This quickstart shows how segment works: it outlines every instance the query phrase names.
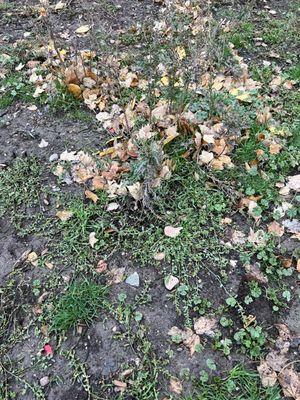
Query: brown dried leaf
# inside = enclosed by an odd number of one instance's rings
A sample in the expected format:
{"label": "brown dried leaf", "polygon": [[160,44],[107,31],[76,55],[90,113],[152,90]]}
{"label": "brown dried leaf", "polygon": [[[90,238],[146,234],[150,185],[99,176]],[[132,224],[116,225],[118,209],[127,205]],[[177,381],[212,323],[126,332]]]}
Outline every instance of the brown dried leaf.
{"label": "brown dried leaf", "polygon": [[268,283],[268,279],[261,271],[258,265],[256,264],[252,265],[245,265],[245,267],[246,273],[245,278],[250,281],[255,281],[259,283],[264,284]]}
{"label": "brown dried leaf", "polygon": [[56,215],[60,220],[64,222],[65,221],[69,220],[73,215],[73,212],[71,211],[65,210],[61,210],[63,211],[58,211],[56,214]]}
{"label": "brown dried leaf", "polygon": [[217,326],[217,320],[213,318],[201,317],[195,321],[194,324],[194,329],[197,334],[201,335],[205,334],[209,336],[214,336],[214,330]]}
{"label": "brown dried leaf", "polygon": [[280,372],[278,376],[278,380],[282,388],[284,396],[289,397],[290,397],[296,400],[300,400],[300,374],[295,371],[292,366],[291,367],[285,368]]}
{"label": "brown dried leaf", "polygon": [[86,190],[85,192],[85,196],[89,199],[91,200],[96,204],[99,198],[98,197],[96,194],[89,190]]}
{"label": "brown dried leaf", "polygon": [[183,388],[181,382],[176,378],[175,377],[171,377],[170,382],[169,388],[171,392],[175,393],[179,395],[182,393]]}
{"label": "brown dried leaf", "polygon": [[261,379],[262,386],[265,387],[272,387],[276,384],[277,380],[277,373],[270,367],[266,361],[263,361],[257,368],[259,374]]}
{"label": "brown dried leaf", "polygon": [[268,232],[274,234],[276,236],[281,237],[284,233],[284,227],[279,224],[278,222],[274,221],[268,225]]}
{"label": "brown dried leaf", "polygon": [[70,93],[73,94],[74,97],[79,98],[81,95],[82,91],[79,85],[71,83],[67,85],[67,87]]}

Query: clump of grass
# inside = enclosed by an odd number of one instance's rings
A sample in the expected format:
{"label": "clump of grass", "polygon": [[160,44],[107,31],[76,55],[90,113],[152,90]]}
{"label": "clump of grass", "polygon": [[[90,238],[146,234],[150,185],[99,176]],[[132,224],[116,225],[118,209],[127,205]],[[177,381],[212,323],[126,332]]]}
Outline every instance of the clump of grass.
{"label": "clump of grass", "polygon": [[40,209],[40,199],[42,195],[47,189],[43,184],[42,179],[43,167],[33,156],[26,158],[17,158],[11,167],[0,171],[0,217],[6,215],[10,220],[13,226],[16,228],[18,235],[23,236],[29,233],[35,232],[36,233],[40,232],[44,229],[45,218]]}
{"label": "clump of grass", "polygon": [[52,329],[57,332],[67,331],[68,329],[73,327],[78,323],[90,324],[97,315],[101,308],[105,307],[106,303],[107,288],[106,287],[87,280],[79,282],[75,282],[70,285],[65,294],[63,294],[56,305],[52,321]]}
{"label": "clump of grass", "polygon": [[215,377],[209,382],[203,382],[203,379],[198,385],[198,394],[192,397],[186,398],[186,400],[246,400],[281,400],[280,390],[278,386],[270,388],[264,388],[261,386],[259,378],[257,374],[251,371],[246,370],[240,366],[237,366],[232,369],[226,378]]}

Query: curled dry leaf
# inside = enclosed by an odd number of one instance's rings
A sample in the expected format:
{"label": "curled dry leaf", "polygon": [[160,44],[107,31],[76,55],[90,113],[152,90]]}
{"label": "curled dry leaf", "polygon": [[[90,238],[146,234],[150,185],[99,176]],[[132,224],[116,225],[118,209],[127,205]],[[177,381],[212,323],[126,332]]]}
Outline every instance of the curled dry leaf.
{"label": "curled dry leaf", "polygon": [[274,221],[268,225],[268,232],[275,235],[276,236],[281,237],[284,233],[284,227],[279,224],[278,222]]}
{"label": "curled dry leaf", "polygon": [[38,264],[38,256],[36,252],[31,252],[28,254],[27,261],[27,262],[31,263],[33,266],[37,266]]}
{"label": "curled dry leaf", "polygon": [[95,232],[91,232],[89,235],[89,243],[92,248],[94,248],[95,245],[98,241],[98,239],[96,239],[95,234]]}
{"label": "curled dry leaf", "polygon": [[284,396],[289,397],[290,397],[296,400],[300,400],[300,373],[296,372],[292,366],[285,368],[280,372],[278,376],[278,380],[282,388]]}
{"label": "curled dry leaf", "polygon": [[73,216],[73,212],[71,211],[65,210],[61,210],[63,211],[58,211],[56,214],[56,215],[60,220],[64,222],[68,220]]}
{"label": "curled dry leaf", "polygon": [[107,207],[107,211],[114,211],[118,209],[119,208],[119,204],[114,202],[110,203],[109,203]]}
{"label": "curled dry leaf", "polygon": [[128,186],[127,187],[128,190],[132,197],[137,201],[138,201],[142,200],[143,196],[143,192],[141,183],[140,182],[136,182],[135,184]]}
{"label": "curled dry leaf", "polygon": [[183,388],[181,383],[180,380],[174,377],[171,377],[170,382],[169,388],[171,392],[172,392],[179,395],[182,393]]}
{"label": "curled dry leaf", "polygon": [[202,335],[204,334],[210,336],[214,336],[214,330],[217,326],[217,320],[213,318],[201,317],[195,321],[194,324],[194,329],[197,334]]}
{"label": "curled dry leaf", "polygon": [[246,270],[245,278],[250,281],[255,281],[262,284],[267,284],[268,282],[268,278],[262,273],[258,264],[251,265],[249,264],[247,265],[245,265],[245,272]]}
{"label": "curled dry leaf", "polygon": [[177,237],[180,233],[182,229],[182,227],[176,227],[170,226],[166,226],[164,229],[164,234],[168,237],[173,238]]}
{"label": "curled dry leaf", "polygon": [[152,257],[157,261],[162,261],[165,257],[165,253],[163,252],[159,252],[157,253]]}
{"label": "curled dry leaf", "polygon": [[99,198],[98,197],[96,194],[89,190],[86,190],[85,192],[85,196],[89,199],[91,200],[96,204]]}
{"label": "curled dry leaf", "polygon": [[114,267],[108,271],[108,277],[109,275],[108,284],[110,284],[108,285],[121,283],[124,279],[125,268],[124,267],[118,268]]}
{"label": "curled dry leaf", "polygon": [[91,28],[90,25],[83,25],[79,27],[75,30],[75,33],[79,34],[83,34],[87,33],[90,29]]}
{"label": "curled dry leaf", "polygon": [[210,152],[203,150],[200,155],[199,158],[199,162],[203,164],[207,164],[211,162],[213,160],[214,156],[212,152]]}
{"label": "curled dry leaf", "polygon": [[261,379],[262,386],[265,387],[271,387],[275,385],[277,381],[277,374],[269,365],[266,361],[263,361],[257,368],[259,374]]}
{"label": "curled dry leaf", "polygon": [[79,85],[71,83],[67,85],[68,90],[74,97],[79,98],[81,95],[82,91]]}
{"label": "curled dry leaf", "polygon": [[102,273],[106,271],[107,269],[107,264],[105,260],[101,259],[98,263],[96,267],[96,272],[98,273]]}

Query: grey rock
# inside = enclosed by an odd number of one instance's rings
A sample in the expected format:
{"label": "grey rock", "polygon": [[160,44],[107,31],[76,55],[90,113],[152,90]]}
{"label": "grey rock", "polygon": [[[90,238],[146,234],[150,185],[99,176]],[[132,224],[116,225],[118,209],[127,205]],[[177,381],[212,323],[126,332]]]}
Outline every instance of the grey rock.
{"label": "grey rock", "polygon": [[45,376],[41,378],[40,380],[40,384],[43,388],[44,387],[49,384],[50,381],[48,376]]}
{"label": "grey rock", "polygon": [[129,275],[125,281],[125,283],[129,284],[130,285],[135,287],[139,287],[140,283],[140,279],[138,273],[136,272],[132,273],[134,274]]}
{"label": "grey rock", "polygon": [[52,153],[54,154],[50,155],[49,160],[49,162],[53,162],[57,160],[58,160],[58,154],[56,153]]}

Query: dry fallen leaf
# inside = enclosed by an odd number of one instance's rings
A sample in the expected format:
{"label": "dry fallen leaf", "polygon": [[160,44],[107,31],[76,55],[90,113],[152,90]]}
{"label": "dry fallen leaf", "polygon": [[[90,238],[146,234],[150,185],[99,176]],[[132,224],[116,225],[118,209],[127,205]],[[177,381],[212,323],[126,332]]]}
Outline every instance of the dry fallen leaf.
{"label": "dry fallen leaf", "polygon": [[91,200],[96,204],[99,198],[98,197],[96,194],[89,190],[86,190],[85,192],[85,196],[89,199]]}
{"label": "dry fallen leaf", "polygon": [[79,98],[81,95],[82,91],[79,85],[75,84],[71,84],[73,83],[69,84],[68,83],[67,87],[70,93],[72,93],[74,97]]}
{"label": "dry fallen leaf", "polygon": [[284,227],[279,224],[278,222],[274,221],[268,225],[268,232],[274,234],[276,236],[281,237],[284,233]]}
{"label": "dry fallen leaf", "polygon": [[94,246],[98,241],[98,239],[96,239],[95,234],[95,232],[91,232],[89,235],[89,243],[92,248],[94,248]]}
{"label": "dry fallen leaf", "polygon": [[275,385],[277,381],[277,373],[270,367],[266,361],[263,361],[257,368],[259,374],[261,379],[262,386],[265,387],[271,387]]}
{"label": "dry fallen leaf", "polygon": [[56,12],[57,11],[60,10],[66,7],[66,3],[65,3],[61,1],[59,1],[55,6],[54,8]]}
{"label": "dry fallen leaf", "polygon": [[255,281],[262,284],[267,284],[268,282],[268,278],[262,273],[258,264],[252,264],[254,265],[247,264],[249,265],[245,265],[245,272],[246,270],[245,278],[250,281]]}
{"label": "dry fallen leaf", "polygon": [[28,254],[27,261],[33,265],[33,266],[37,266],[38,264],[38,256],[36,252],[32,252]]}
{"label": "dry fallen leaf", "polygon": [[114,284],[121,283],[124,279],[125,267],[117,268],[116,267],[111,269],[108,272],[108,278],[109,276],[108,283],[109,285]]}
{"label": "dry fallen leaf", "polygon": [[175,393],[179,395],[182,393],[183,388],[181,382],[176,378],[175,377],[171,377],[170,382],[169,388],[171,392]]}
{"label": "dry fallen leaf", "polygon": [[105,260],[99,260],[99,261],[96,267],[96,272],[98,273],[102,273],[107,270],[107,264]]}
{"label": "dry fallen leaf", "polygon": [[107,211],[109,211],[109,212],[117,210],[119,208],[119,204],[114,202],[110,203],[109,203],[107,207]]}
{"label": "dry fallen leaf", "polygon": [[79,27],[75,30],[75,33],[79,34],[83,34],[87,33],[90,29],[91,28],[90,25],[83,25]]}
{"label": "dry fallen leaf", "polygon": [[157,261],[162,261],[165,257],[165,253],[163,252],[159,252],[157,253],[152,257]]}
{"label": "dry fallen leaf", "polygon": [[166,226],[164,229],[164,234],[168,237],[172,238],[176,238],[180,233],[182,229],[182,227],[178,227]]}
{"label": "dry fallen leaf", "polygon": [[291,176],[290,176],[288,181],[287,186],[291,189],[298,192],[300,191],[300,173],[299,175]]}
{"label": "dry fallen leaf", "polygon": [[290,397],[296,400],[300,400],[300,373],[296,372],[292,366],[289,367],[283,368],[283,369],[278,375],[278,380],[282,388],[284,396],[289,397]]}
{"label": "dry fallen leaf", "polygon": [[194,329],[196,333],[200,335],[205,334],[209,336],[214,336],[214,330],[217,326],[217,320],[213,318],[203,317],[201,317],[195,321],[194,324]]}
{"label": "dry fallen leaf", "polygon": [[73,212],[71,211],[65,210],[61,210],[63,211],[58,211],[56,214],[56,215],[60,220],[64,222],[65,221],[66,221],[72,217],[73,216]]}
{"label": "dry fallen leaf", "polygon": [[179,59],[182,60],[186,57],[186,52],[184,48],[185,47],[180,46],[179,45],[176,49],[177,54]]}
{"label": "dry fallen leaf", "polygon": [[143,190],[142,186],[140,182],[136,182],[135,184],[128,186],[127,187],[128,190],[132,197],[137,201],[142,200],[143,198]]}

